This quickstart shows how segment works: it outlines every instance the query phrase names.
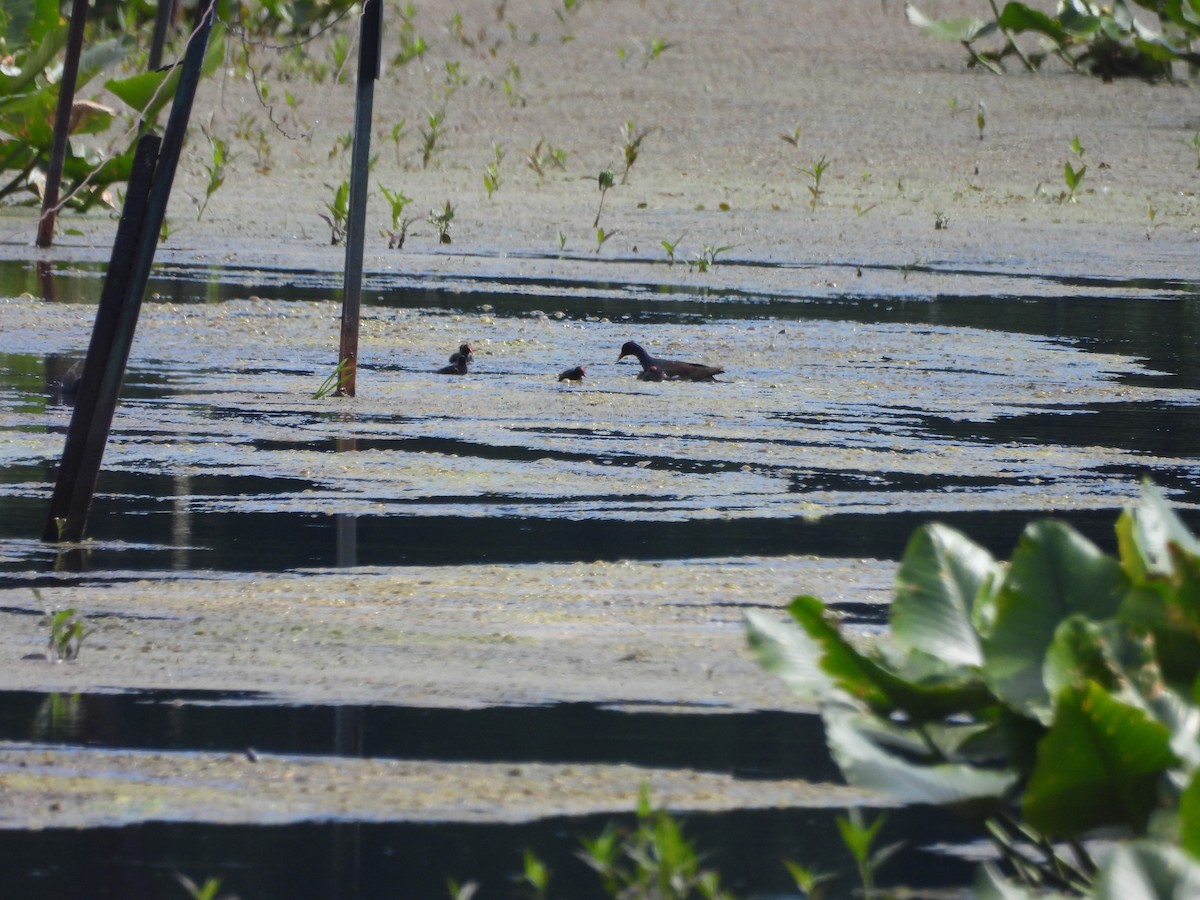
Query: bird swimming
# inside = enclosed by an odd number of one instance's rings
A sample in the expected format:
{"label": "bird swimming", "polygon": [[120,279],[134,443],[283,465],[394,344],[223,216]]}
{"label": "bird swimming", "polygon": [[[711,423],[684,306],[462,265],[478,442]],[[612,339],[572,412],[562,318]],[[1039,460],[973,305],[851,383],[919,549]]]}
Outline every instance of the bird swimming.
{"label": "bird swimming", "polygon": [[565,370],[559,374],[558,381],[579,382],[585,377],[585,371],[583,365],[579,365]]}
{"label": "bird swimming", "polygon": [[[628,341],[622,346],[618,362],[626,356],[632,355],[638,358],[644,371],[638,376],[640,380],[648,380],[659,381],[664,379],[698,381],[713,381],[716,375],[724,372],[723,367],[706,365],[698,363],[658,359],[652,356],[642,347],[634,341]],[[659,376],[647,375],[653,370],[658,370]]]}
{"label": "bird swimming", "polygon": [[444,374],[463,375],[467,374],[468,369],[468,365],[473,355],[472,349],[468,343],[462,343],[458,350],[449,357],[449,365],[443,367],[437,370],[437,374]]}

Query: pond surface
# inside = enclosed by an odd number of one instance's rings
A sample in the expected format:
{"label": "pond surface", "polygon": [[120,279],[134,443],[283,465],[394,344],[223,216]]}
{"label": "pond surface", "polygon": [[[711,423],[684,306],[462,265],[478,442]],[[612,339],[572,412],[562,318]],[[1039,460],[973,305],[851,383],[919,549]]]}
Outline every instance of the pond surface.
{"label": "pond surface", "polygon": [[[260,573],[338,566],[436,566],[757,557],[896,560],[915,527],[938,518],[1005,558],[1031,517],[1062,516],[1108,550],[1117,513],[1147,476],[1165,488],[1189,522],[1199,498],[1200,296],[1191,284],[1042,278],[1036,294],[978,296],[971,272],[913,268],[912,287],[888,296],[715,292],[671,286],[401,276],[385,273],[367,279],[357,398],[313,398],[332,366],[338,327],[337,282],[326,273],[160,267],[150,288],[83,549],[60,555],[38,541],[70,411],[56,385],[85,349],[100,285],[97,269],[83,265],[45,275],[25,265],[0,263],[0,588],[11,599],[30,588],[189,572]],[[152,694],[91,698],[91,730],[46,720],[46,694],[11,692],[0,700],[0,740],[80,748],[316,754],[519,763],[623,763],[784,779],[837,780],[812,717],[779,712],[629,711],[584,703],[503,709],[432,710],[401,707],[282,707],[259,695],[168,698]],[[495,897],[529,845],[568,871],[578,833],[597,833],[607,817],[542,818],[521,824],[421,823],[398,818],[393,824],[321,821],[272,826],[158,822],[30,832],[0,829],[1,878],[27,896],[179,896],[169,872],[223,876],[247,899],[273,896],[438,896],[447,877],[487,880]],[[785,894],[784,857],[813,861],[839,853],[828,809],[698,812],[688,827],[741,894]],[[718,384],[643,383],[617,349],[633,338],[659,356],[723,364]],[[970,868],[954,857],[914,855],[888,874],[892,884],[964,884]],[[891,809],[888,828],[919,846],[963,839],[942,815]],[[462,379],[433,374],[462,340],[476,348],[472,372]],[[349,751],[331,738],[350,715],[369,737]],[[961,292],[921,292],[922,272],[962,284]],[[589,374],[580,386],[558,383],[556,373],[582,363]],[[566,884],[585,897],[589,881],[581,871]],[[879,624],[880,609],[863,607],[862,622]]]}

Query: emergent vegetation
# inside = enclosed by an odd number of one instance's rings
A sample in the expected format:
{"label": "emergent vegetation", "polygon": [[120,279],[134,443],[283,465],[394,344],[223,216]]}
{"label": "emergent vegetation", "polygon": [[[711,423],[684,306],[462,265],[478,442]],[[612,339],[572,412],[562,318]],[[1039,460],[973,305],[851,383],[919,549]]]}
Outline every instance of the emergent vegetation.
{"label": "emergent vegetation", "polygon": [[[1200,632],[1200,542],[1188,531],[1155,487],[1146,484],[1140,502],[1120,515],[1116,528],[1118,556],[1110,557],[1069,526],[1053,519],[1029,524],[1007,564],[945,525],[929,524],[912,536],[898,571],[888,633],[875,643],[852,641],[838,629],[835,616],[812,596],[797,597],[789,607],[795,626],[757,612],[749,614],[748,637],[762,664],[796,690],[820,702],[830,749],[849,782],[890,793],[903,801],[946,805],[977,815],[1000,856],[979,875],[989,897],[1025,898],[1044,890],[1099,897],[1146,896],[1130,885],[1155,883],[1163,896],[1196,896],[1200,888]],[[1119,841],[1101,867],[1094,861],[1088,842],[1100,835]]]}

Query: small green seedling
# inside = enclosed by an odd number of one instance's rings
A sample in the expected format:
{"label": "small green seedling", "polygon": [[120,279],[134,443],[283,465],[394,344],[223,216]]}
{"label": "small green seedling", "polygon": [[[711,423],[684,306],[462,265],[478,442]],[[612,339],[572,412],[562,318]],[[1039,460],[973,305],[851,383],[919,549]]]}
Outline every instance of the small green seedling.
{"label": "small green seedling", "polygon": [[639,156],[640,145],[646,136],[651,132],[654,128],[645,129],[640,132],[636,132],[635,123],[631,119],[622,125],[621,130],[623,145],[624,161],[625,165],[621,181],[622,185],[626,183],[630,169]]}
{"label": "small green seedling", "polygon": [[406,119],[400,119],[397,123],[393,125],[389,133],[390,138],[394,145],[397,166],[401,165],[401,143],[403,139],[406,125]]}
{"label": "small green seedling", "polygon": [[812,182],[807,188],[810,194],[809,209],[814,210],[822,195],[821,181],[824,173],[827,169],[829,164],[824,155],[808,168],[799,168],[800,172],[808,176]]}
{"label": "small green seedling", "polygon": [[407,196],[400,191],[392,191],[380,184],[380,189],[391,208],[392,229],[384,232],[389,239],[388,249],[398,249],[402,248],[410,225],[416,220],[411,217],[403,217],[403,211],[408,204],[412,202],[412,198]]}
{"label": "small green seedling", "polygon": [[523,872],[516,880],[530,889],[532,896],[536,900],[542,900],[546,898],[551,874],[551,870],[532,850],[526,849],[523,855]]}
{"label": "small green seedling", "polygon": [[980,140],[984,140],[984,133],[986,125],[986,106],[981,99],[977,104],[976,117],[976,122]]}
{"label": "small green seedling", "polygon": [[196,203],[197,209],[197,222],[201,219],[211,197],[223,185],[225,178],[225,168],[228,161],[232,158],[229,153],[228,144],[213,134],[206,128],[202,127],[201,131],[209,141],[211,154],[210,162],[204,167],[209,176],[204,199]]}
{"label": "small green seedling", "polygon": [[604,228],[597,228],[596,236],[597,244],[595,252],[599,253],[604,243],[619,232],[615,230],[607,233]]}
{"label": "small green seedling", "polygon": [[480,883],[469,880],[461,884],[454,879],[448,879],[447,884],[450,900],[471,900],[478,891],[480,887]]}
{"label": "small green seedling", "polygon": [[733,245],[715,247],[708,244],[703,244],[701,249],[693,259],[689,261],[689,267],[695,268],[702,273],[706,273],[712,267],[716,265],[717,257],[722,253],[733,248]]}
{"label": "small green seedling", "polygon": [[1200,132],[1198,132],[1193,134],[1192,138],[1186,144],[1196,153],[1197,159],[1196,169],[1200,170]]}
{"label": "small green seedling", "polygon": [[1076,196],[1082,183],[1088,167],[1083,162],[1084,149],[1076,135],[1071,142],[1071,149],[1073,154],[1080,163],[1078,168],[1073,167],[1069,159],[1064,165],[1064,179],[1067,189],[1066,199],[1070,202],[1077,202]]}
{"label": "small green seedling", "polygon": [[353,132],[347,132],[336,137],[328,155],[328,159],[332,159],[341,153],[349,151],[353,143]]}
{"label": "small green seedling", "polygon": [[807,900],[823,900],[825,893],[824,884],[836,877],[829,873],[822,873],[790,860],[783,860],[784,864],[802,895]]}
{"label": "small green seedling", "polygon": [[174,226],[166,215],[164,215],[160,228],[160,243],[166,243],[175,230]]}
{"label": "small green seedling", "polygon": [[349,358],[343,358],[332,373],[325,378],[313,395],[313,399],[322,399],[331,394],[341,394],[343,387],[350,376],[351,362]]}
{"label": "small green seedling", "polygon": [[615,177],[610,166],[599,173],[597,181],[601,195],[596,216],[592,227],[598,227],[602,210],[604,199],[607,191],[613,187],[615,183]]}
{"label": "small green seedling", "polygon": [[890,845],[872,853],[872,846],[887,817],[881,814],[869,825],[864,825],[861,810],[851,807],[847,817],[838,816],[836,820],[843,843],[850,852],[857,866],[862,887],[862,894],[866,897],[875,897],[875,877],[878,870],[900,847],[899,843]]}
{"label": "small green seedling", "polygon": [[525,98],[518,90],[521,78],[521,70],[515,62],[510,62],[502,82],[504,92],[509,105],[513,107],[524,107],[527,102]]}
{"label": "small green seedling", "polygon": [[344,180],[337,186],[326,184],[326,187],[333,191],[332,199],[324,204],[329,215],[322,213],[318,214],[331,226],[331,245],[341,244],[345,237],[349,211],[348,203],[349,197],[349,180]]}
{"label": "small green seedling", "polygon": [[1147,200],[1147,207],[1146,211],[1148,223],[1146,230],[1146,234],[1147,240],[1150,240],[1153,230],[1164,223],[1156,223],[1157,211],[1150,200]]}
{"label": "small green seedling", "polygon": [[798,148],[801,131],[802,130],[800,125],[796,125],[790,134],[782,134],[781,138],[792,146]]}
{"label": "small green seedling", "polygon": [[393,60],[393,67],[405,65],[415,59],[422,57],[428,50],[428,45],[423,36],[416,31],[414,23],[415,11],[414,3],[410,2],[399,11],[401,20],[399,30],[399,40],[400,50]]}
{"label": "small green seedling", "polygon": [[526,162],[529,167],[537,176],[539,185],[544,182],[547,164],[560,169],[565,169],[566,159],[566,152],[560,148],[555,148],[548,145],[544,154],[543,147],[546,143],[544,136],[526,156]]}
{"label": "small green seedling", "polygon": [[46,608],[41,592],[35,588],[33,593],[45,611],[40,624],[49,630],[45,655],[47,660],[53,662],[71,661],[77,659],[84,639],[92,632],[85,627],[84,619],[74,608],[52,611]]}
{"label": "small green seedling", "polygon": [[175,877],[193,900],[237,900],[236,896],[231,894],[219,895],[221,881],[214,877],[207,878],[202,886],[198,886],[190,879],[181,873],[176,872]]}
{"label": "small green seedling", "polygon": [[649,42],[649,46],[645,56],[643,65],[648,66],[650,62],[657,59],[669,48],[676,46],[674,43],[662,38],[652,38]]}
{"label": "small green seedling", "polygon": [[936,211],[934,224],[935,230],[947,230],[949,226],[949,217],[943,211]]}
{"label": "small green seedling", "polygon": [[445,132],[445,110],[443,106],[435,111],[427,111],[427,128],[420,129],[423,141],[422,154],[422,168],[427,168],[437,149],[438,142]]}
{"label": "small green seedling", "polygon": [[483,177],[485,187],[489,200],[500,186],[501,182],[500,165],[505,155],[505,151],[494,141],[492,145],[494,156],[494,161],[486,165]]}
{"label": "small green seedling", "polygon": [[560,251],[564,251],[567,240],[566,234],[560,229],[557,233],[558,242]]}
{"label": "small green seedling", "polygon": [[666,252],[668,257],[668,262],[672,267],[676,261],[676,249],[678,245],[683,238],[683,234],[673,242],[668,241],[664,239],[660,243]]}
{"label": "small green seedling", "polygon": [[427,221],[438,231],[439,243],[449,245],[452,241],[449,231],[455,214],[452,204],[447,199],[441,212],[436,209],[430,211]]}

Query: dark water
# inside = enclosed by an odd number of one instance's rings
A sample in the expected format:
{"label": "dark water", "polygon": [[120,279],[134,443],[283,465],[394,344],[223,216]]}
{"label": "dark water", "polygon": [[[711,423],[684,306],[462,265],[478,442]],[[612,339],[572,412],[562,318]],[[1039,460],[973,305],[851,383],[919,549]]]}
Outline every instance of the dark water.
{"label": "dark water", "polygon": [[644,710],[629,711],[583,703],[464,710],[374,706],[281,706],[257,695],[190,691],[55,695],[26,692],[0,692],[0,740],[31,741],[93,748],[225,752],[243,753],[248,747],[264,753],[340,755],[355,757],[490,763],[532,761],[566,764],[627,764],[645,767],[685,768],[730,773],[740,777],[841,782],[839,772],[827,752],[820,716],[778,712],[726,713]]}
{"label": "dark water", "polygon": [[[1022,486],[968,471],[913,474],[808,467],[794,476],[793,491],[851,492],[868,485],[882,499],[876,512],[834,512],[816,520],[792,516],[644,521],[546,515],[413,515],[397,500],[380,513],[357,516],[171,509],[177,480],[156,471],[103,472],[91,519],[92,548],[61,555],[38,544],[56,460],[0,468],[0,486],[22,486],[0,497],[0,577],[7,588],[143,570],[274,571],[318,566],[553,562],[806,554],[897,559],[912,531],[932,517],[925,512],[887,506],[887,496],[922,494],[935,499]],[[1119,380],[1164,391],[1155,401],[1040,407],[978,422],[913,413],[911,425],[931,439],[1025,448],[1098,446],[1131,452],[1136,460],[1101,474],[1133,485],[1145,472],[1136,457],[1176,459],[1153,467],[1154,478],[1181,504],[1200,504],[1200,417],[1194,404],[1171,394],[1200,388],[1200,292],[1189,282],[1141,283],[1035,276],[1059,293],[1034,299],[1020,295],[1021,276],[1011,275],[1009,295],[811,296],[527,280],[425,280],[381,273],[365,303],[454,313],[499,308],[512,317],[551,307],[571,320],[666,324],[724,321],[829,321],[949,326],[1042,336],[1085,350],[1142,359],[1147,370]],[[41,694],[0,694],[0,738],[90,746],[303,753],[509,761],[620,762],[729,771],[745,777],[836,778],[816,719],[772,713],[717,715],[621,711],[573,704],[528,709],[445,711],[386,708],[280,708],[256,697],[140,695],[76,698],[72,717],[56,721]],[[482,882],[480,897],[508,897],[524,848],[534,849],[556,869],[561,896],[599,896],[575,852],[580,834],[598,834],[608,816],[512,826],[330,822],[278,827],[149,824],[78,831],[0,832],[0,896],[31,898],[164,898],[185,896],[171,873],[218,877],[243,899],[444,897],[446,877]],[[790,858],[829,870],[852,871],[830,812],[785,810],[688,816],[687,830],[739,894],[780,895],[795,891],[779,860]],[[215,304],[255,292],[292,300],[337,299],[336,280],[321,273],[160,266],[150,288],[157,301]],[[983,510],[942,504],[936,518],[964,531],[999,557],[1007,557],[1021,530],[1042,509]],[[70,360],[21,358],[0,356],[0,391],[12,396],[10,407],[36,409]],[[310,480],[231,474],[195,476],[185,490],[207,498],[295,495],[317,487]],[[967,883],[969,865],[917,851],[903,854],[883,872],[883,882],[928,885]],[[891,812],[882,841],[958,841],[969,833],[949,815],[911,808]],[[527,449],[460,443],[444,437],[362,440],[358,449],[454,453],[521,462]],[[1108,551],[1120,502],[1054,511]],[[96,266],[56,271],[53,290],[59,302],[93,303],[100,287]],[[130,373],[124,398],[169,399],[171,379],[144,370]],[[32,267],[0,263],[0,295],[45,288]],[[704,474],[707,464],[652,456],[637,463]],[[299,439],[255,448],[335,451],[334,441]],[[479,506],[500,509],[508,498],[487,497]]]}
{"label": "dark water", "polygon": [[[531,850],[552,869],[550,895],[590,900],[605,897],[595,876],[577,856],[581,836],[595,839],[610,822],[632,828],[633,817],[592,816],[544,820],[524,825],[322,823],[258,827],[150,823],[124,828],[0,833],[0,875],[7,895],[28,900],[187,900],[173,873],[182,872],[200,884],[206,877],[220,878],[223,889],[246,900],[448,898],[447,880],[479,882],[481,900],[529,896],[515,883],[525,850]],[[837,896],[850,896],[855,886],[853,862],[837,838],[836,811],[767,810],[682,816],[684,835],[706,854],[702,864],[721,873],[723,885],[741,897],[798,896],[782,860],[794,860],[824,871],[844,872],[834,884]],[[895,857],[878,874],[880,884],[960,885],[969,882],[973,865],[922,849],[932,844],[964,839],[969,833],[955,820],[919,807],[888,811],[879,846],[902,840],[911,850]],[[868,822],[876,811],[864,810]]]}

